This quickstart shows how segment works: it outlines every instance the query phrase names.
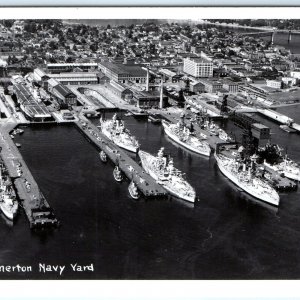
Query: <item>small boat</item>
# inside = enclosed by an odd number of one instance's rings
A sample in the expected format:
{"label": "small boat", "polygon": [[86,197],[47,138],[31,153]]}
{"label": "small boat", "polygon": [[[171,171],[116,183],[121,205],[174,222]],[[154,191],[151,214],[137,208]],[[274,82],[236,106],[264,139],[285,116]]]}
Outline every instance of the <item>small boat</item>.
{"label": "small boat", "polygon": [[153,123],[156,124],[160,124],[161,123],[161,119],[158,118],[152,115],[149,115],[148,117],[148,121]]}
{"label": "small boat", "polygon": [[139,199],[140,197],[140,193],[138,189],[136,184],[132,181],[131,182],[129,185],[128,189],[130,196],[134,199]]}
{"label": "small boat", "polygon": [[121,172],[118,166],[116,166],[113,171],[113,175],[114,177],[117,182],[121,182],[123,179],[122,173]]}
{"label": "small boat", "polygon": [[16,147],[20,148],[21,146],[21,144],[20,143],[16,143]]}
{"label": "small boat", "polygon": [[294,133],[297,131],[291,127],[287,125],[280,125],[279,127],[283,130],[289,133]]}
{"label": "small boat", "polygon": [[107,162],[107,157],[106,153],[102,150],[99,154],[100,158],[102,162]]}

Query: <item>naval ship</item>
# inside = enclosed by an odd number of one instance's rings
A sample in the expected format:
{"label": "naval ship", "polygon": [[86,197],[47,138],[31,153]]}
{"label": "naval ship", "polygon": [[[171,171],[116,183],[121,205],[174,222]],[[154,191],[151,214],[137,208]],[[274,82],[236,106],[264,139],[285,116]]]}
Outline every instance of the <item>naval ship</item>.
{"label": "naval ship", "polygon": [[100,121],[100,128],[102,133],[113,142],[120,147],[127,150],[132,152],[137,153],[138,149],[139,149],[139,145],[136,139],[130,133],[128,129],[125,129],[124,124],[122,121],[117,119],[117,115],[115,113],[113,117],[111,120],[103,120],[101,116]]}
{"label": "naval ship", "polygon": [[147,173],[152,177],[160,184],[172,195],[178,198],[191,202],[195,202],[196,195],[195,191],[191,185],[184,179],[180,171],[175,168],[172,159],[167,160],[167,159],[164,155],[164,148],[161,148],[158,153],[156,157],[144,151],[139,151],[138,153],[141,160],[142,166]]}
{"label": "naval ship", "polygon": [[252,196],[258,199],[273,205],[278,206],[279,204],[279,196],[277,192],[269,185],[264,181],[258,177],[253,174],[250,166],[247,170],[246,163],[239,162],[236,158],[232,158],[220,153],[219,154],[215,153],[214,155],[218,166],[221,172],[229,179],[239,187],[246,192]]}
{"label": "naval ship", "polygon": [[300,181],[300,170],[299,165],[295,162],[285,157],[282,162],[281,162],[277,164],[273,164],[273,165],[264,161],[264,165],[265,165],[277,172],[284,175],[284,176],[288,178],[296,181]]}
{"label": "naval ship", "polygon": [[196,153],[201,154],[206,156],[210,156],[211,150],[209,144],[205,141],[200,140],[200,139],[195,136],[192,136],[190,131],[185,125],[180,122],[176,123],[178,124],[173,124],[163,120],[162,123],[165,133],[173,140],[180,145]]}
{"label": "naval ship", "polygon": [[2,170],[0,168],[0,208],[3,213],[8,219],[12,220],[16,217],[18,209],[18,201],[17,203],[15,192],[12,186],[10,179],[2,174]]}

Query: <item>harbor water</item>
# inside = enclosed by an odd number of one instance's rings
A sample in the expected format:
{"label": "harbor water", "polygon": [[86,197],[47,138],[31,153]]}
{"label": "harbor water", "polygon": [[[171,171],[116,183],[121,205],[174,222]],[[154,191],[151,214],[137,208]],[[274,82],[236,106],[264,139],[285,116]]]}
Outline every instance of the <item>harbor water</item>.
{"label": "harbor water", "polygon": [[[4,218],[0,218],[0,265],[8,266],[20,265],[33,267],[31,272],[0,272],[0,279],[205,279],[298,279],[300,272],[299,264],[300,254],[298,243],[300,236],[300,209],[299,192],[282,193],[279,209],[260,203],[241,191],[220,173],[213,157],[207,158],[187,152],[166,138],[161,125],[155,125],[145,120],[137,120],[131,117],[124,117],[125,124],[138,139],[143,150],[156,154],[160,147],[165,147],[165,151],[174,158],[175,167],[183,171],[187,179],[195,188],[200,201],[193,204],[176,199],[168,200],[132,200],[128,193],[128,180],[118,184],[112,177],[113,165],[109,162],[105,164],[100,161],[98,151],[74,126],[38,126],[26,127],[23,135],[16,136],[15,140],[22,145],[20,150],[40,188],[61,222],[62,227],[50,232],[31,232],[22,210],[13,227]],[[265,119],[263,120],[272,127],[274,141],[289,147],[288,151],[295,160],[300,161],[299,152],[300,136],[296,134],[290,135],[279,129],[278,125]],[[53,265],[67,265],[61,275],[54,271],[45,273],[39,270],[39,263]],[[69,266],[76,263],[80,265],[93,265],[94,271],[73,271]],[[223,126],[229,130],[234,128],[231,122]]]}

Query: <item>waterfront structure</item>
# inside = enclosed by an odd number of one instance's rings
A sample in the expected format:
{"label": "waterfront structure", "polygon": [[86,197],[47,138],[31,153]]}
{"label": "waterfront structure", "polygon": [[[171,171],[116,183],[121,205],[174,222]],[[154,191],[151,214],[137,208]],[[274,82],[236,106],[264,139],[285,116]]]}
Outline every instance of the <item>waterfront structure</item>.
{"label": "waterfront structure", "polygon": [[213,65],[212,61],[206,58],[202,57],[194,58],[189,57],[184,59],[183,64],[183,71],[188,74],[196,78],[203,77],[213,77]]}
{"label": "waterfront structure", "polygon": [[38,102],[38,101],[29,90],[26,86],[25,84],[18,83],[14,83],[14,92],[17,98],[17,100],[20,105],[20,107],[29,119],[35,121],[45,121],[46,119],[51,118],[51,115],[46,106],[43,102]]}

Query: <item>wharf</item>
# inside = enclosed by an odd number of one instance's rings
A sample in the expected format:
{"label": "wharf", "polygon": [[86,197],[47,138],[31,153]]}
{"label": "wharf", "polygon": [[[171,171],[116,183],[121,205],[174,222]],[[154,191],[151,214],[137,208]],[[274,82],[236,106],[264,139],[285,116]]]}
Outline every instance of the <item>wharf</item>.
{"label": "wharf", "polygon": [[[217,145],[220,144],[226,144],[226,142],[225,142],[217,136],[212,134],[208,131],[200,128],[200,127],[197,123],[193,123],[193,128],[197,135],[203,134],[207,136],[207,140],[206,140],[212,149],[216,149]],[[161,112],[160,114],[168,121],[173,123],[177,123],[178,122],[178,118],[175,118],[174,116]]]}
{"label": "wharf", "polygon": [[58,226],[58,221],[49,205],[39,189],[37,184],[27,166],[25,162],[9,134],[15,127],[18,124],[12,123],[0,126],[0,138],[1,156],[11,178],[16,188],[17,193],[30,225],[30,228],[34,228],[50,226]]}
{"label": "wharf", "polygon": [[166,198],[168,194],[164,188],[160,185],[149,175],[143,170],[141,166],[130,157],[125,152],[112,142],[104,135],[100,132],[98,128],[94,125],[87,119],[84,116],[80,115],[79,118],[81,121],[75,123],[82,133],[84,133],[87,138],[99,148],[106,153],[109,158],[114,164],[119,166],[120,169],[126,176],[130,181],[132,180],[137,186],[139,190],[145,197],[150,198],[154,197],[157,198]]}
{"label": "wharf", "polygon": [[289,126],[294,129],[300,132],[300,125],[292,121],[294,120],[276,111],[268,109],[258,109],[257,111],[267,117],[284,125],[290,124]]}

